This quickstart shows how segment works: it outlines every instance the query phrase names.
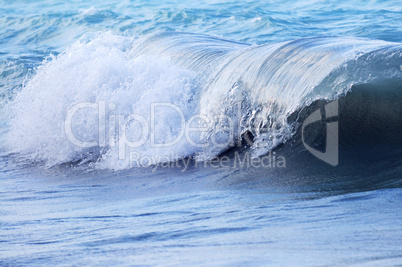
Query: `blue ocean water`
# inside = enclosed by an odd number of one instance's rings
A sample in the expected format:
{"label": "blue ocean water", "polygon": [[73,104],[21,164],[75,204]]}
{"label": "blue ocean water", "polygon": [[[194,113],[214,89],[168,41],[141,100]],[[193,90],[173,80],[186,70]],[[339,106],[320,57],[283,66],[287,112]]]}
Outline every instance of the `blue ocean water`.
{"label": "blue ocean water", "polygon": [[[0,10],[0,264],[5,266],[36,265],[307,265],[351,265],[394,266],[402,263],[402,179],[402,7],[399,1],[214,1],[186,2],[173,0],[168,2],[148,1],[68,1],[1,1]],[[305,123],[316,115],[316,121]],[[329,142],[337,149],[331,151]]]}

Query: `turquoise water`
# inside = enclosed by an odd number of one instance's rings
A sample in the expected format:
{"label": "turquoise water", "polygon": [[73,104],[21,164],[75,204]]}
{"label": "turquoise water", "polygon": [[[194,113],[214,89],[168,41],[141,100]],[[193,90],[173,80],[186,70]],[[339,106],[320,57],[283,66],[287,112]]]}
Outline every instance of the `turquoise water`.
{"label": "turquoise water", "polygon": [[[58,265],[242,265],[359,265],[388,266],[402,264],[401,191],[402,154],[402,7],[398,1],[354,1],[253,1],[241,2],[207,1],[196,2],[118,1],[99,2],[2,1],[0,10],[0,264],[5,266]],[[323,130],[338,121],[336,163],[314,156],[311,151],[324,151],[333,133]],[[337,103],[336,116],[304,127],[304,123],[314,111],[321,110],[319,118],[331,115],[328,103]],[[202,127],[187,136],[183,128]],[[195,119],[198,115],[207,120],[207,127]],[[145,136],[144,142],[137,147],[132,144]],[[156,103],[160,109],[154,114],[151,108]]]}

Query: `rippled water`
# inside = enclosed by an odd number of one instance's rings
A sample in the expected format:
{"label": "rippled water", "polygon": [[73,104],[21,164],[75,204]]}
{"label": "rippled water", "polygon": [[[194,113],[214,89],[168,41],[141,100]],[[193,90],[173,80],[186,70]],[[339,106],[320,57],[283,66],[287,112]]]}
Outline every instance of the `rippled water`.
{"label": "rippled water", "polygon": [[[96,2],[2,1],[0,8],[0,265],[191,265],[397,265],[402,263],[401,176],[402,171],[401,126],[402,7],[398,1],[352,1],[252,1],[242,2],[208,1],[195,2],[121,1]],[[311,99],[297,107],[297,88],[288,88],[297,77],[302,80],[310,73],[307,85],[315,85],[314,78],[322,75],[319,85],[336,85],[340,97],[340,164],[336,167],[329,166],[309,154],[300,142],[300,130],[294,129],[292,139],[277,147],[276,154],[286,156],[287,166],[283,169],[263,169],[248,167],[215,168],[212,164],[191,160],[188,167],[171,165],[167,168],[131,168],[115,160],[113,151],[102,147],[90,151],[73,148],[58,131],[67,105],[77,101],[93,101],[105,98],[117,104],[123,114],[145,110],[152,101],[172,101],[186,111],[188,116],[201,112],[212,112],[209,107],[232,99],[206,86],[204,99],[197,93],[206,78],[206,85],[240,84],[234,74],[243,72],[247,78],[255,77],[272,86],[284,86],[285,103],[308,113],[323,100],[335,98],[319,86],[310,92]],[[264,106],[269,96],[263,89],[253,103],[243,90],[241,95],[249,105],[244,112],[287,111],[279,105]],[[269,72],[262,76],[249,74],[259,60],[269,64],[264,70],[278,71],[283,66],[288,67],[279,76],[289,80],[274,80]],[[169,113],[160,115],[165,131],[159,136],[163,141],[174,126],[174,118]],[[267,58],[271,45],[294,40],[301,40],[283,44],[289,53]],[[83,120],[79,126],[80,133],[93,138],[91,121]],[[171,150],[151,150],[146,146],[143,151],[147,155],[168,155]],[[181,157],[191,156],[184,145],[174,149]],[[301,71],[292,65],[292,58],[304,64]],[[212,58],[218,66],[200,64]],[[227,154],[231,163],[237,162],[230,149]],[[195,35],[175,35],[172,31],[188,32]],[[138,51],[152,53],[142,58]],[[171,55],[172,63],[160,55]],[[200,50],[190,50],[200,42]],[[340,68],[336,65],[340,58],[344,60]],[[209,105],[199,107],[197,101]],[[142,94],[152,98],[144,101]]]}

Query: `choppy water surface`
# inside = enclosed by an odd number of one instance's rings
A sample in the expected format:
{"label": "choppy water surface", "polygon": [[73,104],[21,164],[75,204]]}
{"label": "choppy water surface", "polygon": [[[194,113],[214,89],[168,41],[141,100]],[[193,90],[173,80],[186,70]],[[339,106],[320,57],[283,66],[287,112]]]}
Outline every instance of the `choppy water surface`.
{"label": "choppy water surface", "polygon": [[[401,191],[402,155],[402,8],[398,1],[354,1],[317,1],[233,2],[217,1],[187,2],[127,1],[89,2],[8,1],[0,4],[0,261],[1,265],[207,265],[397,265],[402,263]],[[333,133],[324,130],[335,121],[337,132],[337,162],[316,158],[310,151],[324,151]],[[141,146],[129,147],[130,140],[139,140],[147,127],[132,118],[135,113],[154,126]],[[210,119],[201,129],[176,140],[183,128],[201,126],[201,122],[191,119],[197,116]],[[305,126],[312,114],[320,114],[315,123]],[[156,103],[163,103],[154,114],[150,107]]]}

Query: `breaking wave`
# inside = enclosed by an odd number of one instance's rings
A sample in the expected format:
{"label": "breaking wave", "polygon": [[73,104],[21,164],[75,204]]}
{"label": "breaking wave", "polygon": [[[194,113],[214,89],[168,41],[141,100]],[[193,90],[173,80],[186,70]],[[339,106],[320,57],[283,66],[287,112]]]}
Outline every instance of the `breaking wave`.
{"label": "breaking wave", "polygon": [[[21,91],[5,109],[9,118],[6,143],[9,153],[16,153],[29,161],[43,162],[48,166],[69,162],[87,162],[96,168],[116,170],[135,167],[130,160],[132,153],[154,159],[153,164],[190,157],[202,162],[234,150],[250,151],[255,158],[288,144],[293,155],[303,150],[300,139],[302,122],[313,112],[331,101],[339,100],[340,143],[343,147],[366,151],[370,148],[381,146],[391,153],[400,153],[402,116],[402,44],[358,38],[322,37],[308,38],[272,44],[252,45],[225,40],[205,35],[177,32],[163,32],[134,39],[105,33],[86,35],[58,56],[50,56],[26,83]],[[323,143],[318,125],[309,142]],[[245,137],[249,142],[244,146]]]}

